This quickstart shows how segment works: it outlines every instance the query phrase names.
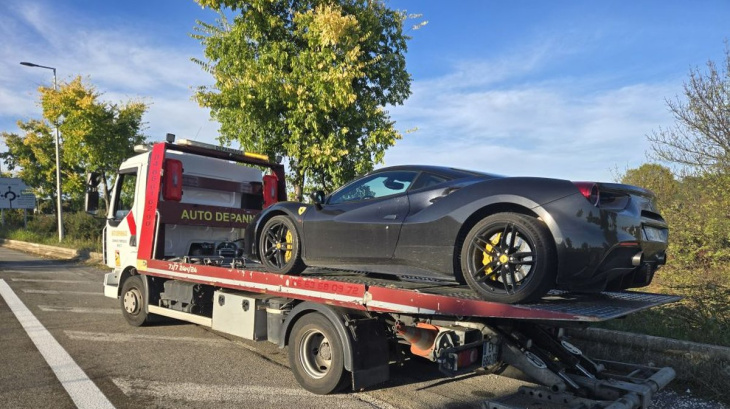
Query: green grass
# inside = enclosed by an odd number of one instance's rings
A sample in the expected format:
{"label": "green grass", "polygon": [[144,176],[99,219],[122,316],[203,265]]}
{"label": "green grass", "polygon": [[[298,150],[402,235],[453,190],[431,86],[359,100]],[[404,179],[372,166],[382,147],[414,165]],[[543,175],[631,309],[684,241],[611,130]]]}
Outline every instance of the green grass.
{"label": "green grass", "polygon": [[[59,242],[57,233],[54,228],[53,232],[45,231],[40,232],[16,226],[6,226],[0,226],[0,238],[23,241],[34,243],[49,245],[94,252],[102,252],[102,247],[101,240],[98,236],[92,239],[75,237],[70,234],[66,234],[63,241]],[[99,235],[102,232],[100,228]]]}
{"label": "green grass", "polygon": [[598,325],[605,328],[703,343],[730,347],[730,266],[717,266],[713,268],[688,270],[668,266],[658,271],[657,279],[646,291],[680,295],[684,297],[681,301],[633,314],[623,319],[611,321]]}
{"label": "green grass", "polygon": [[676,339],[715,345],[730,347],[730,328],[727,324],[711,319],[703,320],[704,324],[693,324],[685,318],[693,316],[692,306],[683,301],[676,305],[659,307],[633,314],[624,318],[610,321],[596,325],[603,328]]}
{"label": "green grass", "polygon": [[74,249],[83,250],[94,252],[101,252],[102,250],[101,242],[75,238],[71,237],[64,237],[63,241],[59,242],[57,235],[51,236],[41,234],[21,229],[0,229],[0,237],[7,239],[23,241],[35,243],[55,246]]}

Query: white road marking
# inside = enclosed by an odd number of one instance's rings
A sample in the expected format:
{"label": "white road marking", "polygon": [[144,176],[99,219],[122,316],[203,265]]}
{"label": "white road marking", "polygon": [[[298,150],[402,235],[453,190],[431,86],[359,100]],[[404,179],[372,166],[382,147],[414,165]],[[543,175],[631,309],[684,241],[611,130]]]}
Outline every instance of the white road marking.
{"label": "white road marking", "polygon": [[215,346],[231,346],[230,342],[226,340],[216,339],[207,339],[191,337],[157,336],[159,335],[141,335],[118,333],[105,333],[78,331],[67,331],[63,333],[71,339],[77,340],[97,342],[114,342],[118,343],[141,342],[151,343],[154,342],[185,342],[194,343],[198,345]]}
{"label": "white road marking", "polygon": [[87,295],[100,296],[104,296],[103,292],[99,291],[95,292],[73,291],[44,290],[34,289],[22,289],[23,293],[36,294],[41,294],[60,295],[64,294],[75,295]]}
{"label": "white road marking", "polygon": [[0,293],[25,330],[29,337],[36,346],[76,406],[81,409],[115,409],[112,404],[76,363],[73,359],[53,337],[23,303],[4,280],[0,279]]}
{"label": "white road marking", "polygon": [[93,308],[71,307],[58,306],[42,305],[38,305],[38,307],[41,311],[50,312],[82,313],[105,314],[120,314],[120,311],[117,309],[101,308]]}
{"label": "white road marking", "polygon": [[38,282],[53,283],[76,284],[80,283],[87,284],[93,284],[97,285],[99,284],[92,281],[74,280],[67,280],[45,279],[33,279],[15,278],[11,278],[11,281],[18,282]]}

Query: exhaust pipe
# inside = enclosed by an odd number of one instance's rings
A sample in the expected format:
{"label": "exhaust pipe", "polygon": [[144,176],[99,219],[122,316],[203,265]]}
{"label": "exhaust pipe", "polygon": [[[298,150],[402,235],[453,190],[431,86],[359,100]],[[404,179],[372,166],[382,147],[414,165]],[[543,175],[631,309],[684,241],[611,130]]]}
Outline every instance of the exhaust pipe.
{"label": "exhaust pipe", "polygon": [[632,261],[632,265],[636,267],[636,266],[640,266],[642,264],[643,256],[643,252],[640,251],[633,256],[631,260]]}

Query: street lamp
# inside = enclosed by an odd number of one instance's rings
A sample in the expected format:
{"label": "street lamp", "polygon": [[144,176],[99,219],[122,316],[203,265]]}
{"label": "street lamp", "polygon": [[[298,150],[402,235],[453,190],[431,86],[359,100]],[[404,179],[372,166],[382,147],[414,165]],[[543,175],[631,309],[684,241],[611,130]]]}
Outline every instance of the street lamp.
{"label": "street lamp", "polygon": [[[64,233],[62,221],[62,198],[60,164],[60,148],[59,150],[60,140],[58,123],[55,123],[55,149],[56,171],[57,209],[57,218],[59,242],[63,240],[64,236]],[[21,65],[41,68],[53,70],[53,81],[54,91],[57,91],[57,85],[56,68],[36,64],[28,62],[20,62]]]}

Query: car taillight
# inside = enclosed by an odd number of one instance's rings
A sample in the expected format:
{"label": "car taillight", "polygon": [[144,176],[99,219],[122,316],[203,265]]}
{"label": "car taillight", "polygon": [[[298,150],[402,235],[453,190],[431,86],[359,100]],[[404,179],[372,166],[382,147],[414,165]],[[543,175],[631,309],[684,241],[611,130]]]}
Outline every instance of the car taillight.
{"label": "car taillight", "polygon": [[593,182],[573,182],[575,186],[579,189],[580,193],[594,206],[598,205],[600,198],[599,190],[597,184]]}

